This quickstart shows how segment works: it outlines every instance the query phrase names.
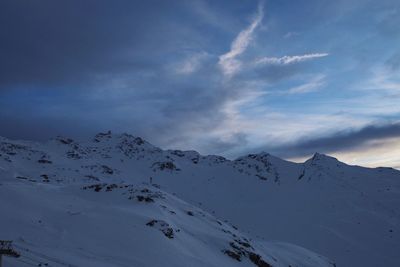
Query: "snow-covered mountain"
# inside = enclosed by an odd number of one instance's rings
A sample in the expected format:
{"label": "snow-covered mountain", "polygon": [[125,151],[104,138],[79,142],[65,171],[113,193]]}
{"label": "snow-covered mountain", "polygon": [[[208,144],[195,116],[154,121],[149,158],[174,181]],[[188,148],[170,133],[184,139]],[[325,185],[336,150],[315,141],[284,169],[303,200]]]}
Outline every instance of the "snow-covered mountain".
{"label": "snow-covered mountain", "polygon": [[265,153],[248,155],[234,160],[228,160],[219,156],[203,156],[194,151],[162,150],[139,138],[128,134],[114,135],[109,132],[97,134],[92,140],[79,143],[71,139],[60,137],[44,143],[0,139],[0,238],[13,240],[22,257],[18,259],[7,258],[7,266],[24,266],[22,261],[33,264],[85,266],[335,266],[400,266],[400,172],[390,168],[367,168],[346,165],[329,156],[318,154],[301,164],[289,162]]}

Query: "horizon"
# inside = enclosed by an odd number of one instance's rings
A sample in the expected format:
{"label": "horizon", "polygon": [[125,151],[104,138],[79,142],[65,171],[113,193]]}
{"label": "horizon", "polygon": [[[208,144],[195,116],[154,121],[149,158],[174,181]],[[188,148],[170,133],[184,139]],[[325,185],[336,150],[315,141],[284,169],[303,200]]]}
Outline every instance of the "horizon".
{"label": "horizon", "polygon": [[[223,157],[230,161],[236,160],[242,157],[245,157],[249,155],[255,155],[266,154],[289,162],[302,164],[311,159],[317,154],[324,156],[330,157],[340,162],[350,166],[358,166],[366,168],[392,168],[400,171],[400,166],[396,167],[384,166],[376,165],[378,166],[365,166],[351,163],[341,159],[332,154],[321,153],[316,151],[311,154],[307,156],[296,158],[283,158],[268,152],[269,151],[255,151],[242,154],[235,157]],[[120,133],[116,133],[110,130],[96,133],[90,136],[82,137],[82,136],[76,139],[72,139],[74,142],[82,143],[89,142],[98,134],[110,134],[113,136],[129,135],[136,138],[140,138],[152,145],[165,151],[170,150],[179,150],[184,152],[187,151],[193,151],[198,153],[202,156],[223,156],[218,154],[205,154],[193,149],[184,149],[184,150],[173,148],[167,148],[159,146],[154,144],[149,140],[133,134],[124,132]],[[38,142],[39,144],[43,144],[59,138],[72,138],[68,136],[62,135],[57,135],[57,136],[44,140],[37,141],[39,140],[17,139],[13,139],[2,136],[0,137],[5,138],[11,141],[18,142]]]}
{"label": "horizon", "polygon": [[164,149],[195,150],[202,154],[216,154],[229,158],[264,151],[283,159],[299,162],[316,152],[333,156],[348,164],[370,167],[391,167],[400,170],[400,54],[397,47],[400,42],[400,2],[395,0],[317,1],[219,1],[197,0],[189,2],[179,1],[79,1],[75,0],[56,2],[48,0],[38,2],[5,0],[0,3],[0,33],[2,37],[0,46],[0,135],[10,139],[43,141],[59,135],[65,135],[75,139],[83,138],[110,129],[116,132],[130,132]]}

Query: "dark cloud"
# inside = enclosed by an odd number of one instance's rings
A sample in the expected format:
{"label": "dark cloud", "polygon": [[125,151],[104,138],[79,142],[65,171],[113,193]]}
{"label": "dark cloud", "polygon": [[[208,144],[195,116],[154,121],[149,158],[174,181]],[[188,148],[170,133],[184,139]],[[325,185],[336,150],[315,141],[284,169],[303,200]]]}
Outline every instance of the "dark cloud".
{"label": "dark cloud", "polygon": [[239,148],[239,149],[245,147],[248,143],[248,137],[245,133],[239,132],[240,133],[235,133],[227,140],[222,140],[221,138],[217,138],[209,140],[207,140],[207,143],[203,145],[205,146],[203,150],[207,151],[212,154],[219,154]]}
{"label": "dark cloud", "polygon": [[[216,76],[218,72],[215,68],[217,57],[211,57],[194,75],[177,75],[174,64],[199,51],[218,49],[218,42],[211,44],[221,30],[210,27],[202,30],[203,23],[200,17],[191,17],[191,6],[180,1],[133,1],[121,0],[112,2],[103,0],[76,1],[37,1],[12,0],[0,2],[0,36],[0,112],[2,120],[0,135],[19,138],[40,139],[52,137],[56,133],[70,133],[69,124],[77,132],[86,133],[88,128],[95,130],[105,127],[119,131],[130,131],[162,143],[170,139],[172,134],[177,135],[197,123],[199,129],[204,130],[216,124],[223,116],[219,108],[230,96],[218,84]],[[207,30],[207,39],[203,34]]]}
{"label": "dark cloud", "polygon": [[[83,136],[105,128],[120,132],[131,132],[149,139],[156,144],[165,145],[180,141],[194,131],[205,132],[218,126],[225,116],[221,109],[225,102],[236,97],[240,90],[239,86],[222,85],[220,72],[217,66],[218,56],[211,52],[220,48],[219,42],[211,43],[224,35],[219,27],[202,29],[204,23],[200,17],[191,17],[191,6],[180,1],[116,1],[111,4],[107,1],[66,1],[58,2],[46,0],[40,2],[24,1],[5,1],[1,3],[0,16],[5,23],[0,24],[0,32],[4,41],[0,43],[0,76],[0,110],[4,127],[0,131],[0,135],[11,137],[42,140],[61,133]],[[180,74],[176,71],[179,63],[198,53],[206,54],[194,73]],[[257,6],[250,4],[253,9]]]}
{"label": "dark cloud", "polygon": [[[93,128],[93,125],[83,121],[77,121],[73,119],[63,118],[45,118],[19,117],[13,116],[12,118],[8,117],[0,116],[1,136],[12,139],[46,141],[57,136],[66,136],[80,139],[84,137],[87,138],[94,135],[95,132],[103,131],[106,130],[98,126]],[[79,132],[75,131],[79,127]]]}
{"label": "dark cloud", "polygon": [[385,139],[400,137],[400,123],[392,123],[394,124],[380,125],[370,125],[360,129],[356,130],[340,131],[327,136],[299,140],[294,143],[276,147],[272,146],[263,147],[264,150],[281,157],[285,157],[287,158],[308,156],[316,152],[322,153],[326,153],[350,151],[360,148],[364,148],[370,146],[369,141],[381,141]]}
{"label": "dark cloud", "polygon": [[6,0],[0,2],[0,32],[1,36],[0,49],[0,88],[4,89],[21,85],[33,87],[48,86],[77,87],[103,81],[102,77],[110,78],[110,75],[134,74],[138,72],[156,69],[174,52],[173,48],[192,47],[201,47],[201,40],[195,36],[196,30],[188,31],[181,27],[177,27],[185,18],[184,13],[191,10],[183,10],[178,1],[135,1],[121,0],[115,1],[97,0],[81,1],[77,0],[65,1],[58,1],[46,0],[40,1],[18,0]]}

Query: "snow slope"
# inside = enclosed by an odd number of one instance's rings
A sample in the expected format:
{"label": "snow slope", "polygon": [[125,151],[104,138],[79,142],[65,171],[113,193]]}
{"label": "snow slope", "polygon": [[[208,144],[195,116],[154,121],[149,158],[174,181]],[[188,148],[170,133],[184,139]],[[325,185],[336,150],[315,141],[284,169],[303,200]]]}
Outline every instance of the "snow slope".
{"label": "snow slope", "polygon": [[[339,266],[400,266],[400,226],[400,171],[388,168],[372,169],[346,165],[331,157],[319,154],[302,164],[288,162],[265,153],[250,155],[231,161],[218,156],[203,156],[194,151],[162,150],[137,137],[125,134],[100,133],[88,142],[79,143],[67,138],[58,138],[45,143],[38,143],[0,139],[0,209],[5,219],[0,219],[0,229],[14,229],[0,235],[17,241],[21,247],[35,249],[79,266],[159,266],[166,262],[173,266],[254,266],[249,253],[255,253],[272,266],[329,266],[334,262]],[[147,189],[163,196],[149,203],[128,196]],[[240,242],[232,241],[232,232],[250,242],[254,251],[240,251]],[[180,229],[171,240],[162,231],[169,228]],[[96,184],[107,184],[96,193],[96,187],[85,190],[81,188]],[[305,249],[309,249],[328,257],[329,261]],[[106,191],[111,184],[116,184],[117,188]],[[36,225],[38,220],[50,225]],[[145,225],[155,219],[153,227]],[[241,258],[240,263],[234,259],[238,254]],[[194,212],[194,216],[187,215],[188,210]],[[148,185],[150,179],[157,187]],[[237,230],[228,223],[238,226]]]}
{"label": "snow slope", "polygon": [[19,181],[14,178],[3,174],[0,189],[0,209],[4,215],[0,221],[1,239],[14,240],[14,247],[22,255],[19,259],[5,258],[5,266],[85,266],[89,267],[114,266],[256,266],[264,267],[273,266],[333,266],[327,259],[304,249],[285,244],[263,243],[252,240],[229,224],[219,221],[213,216],[155,187],[144,184],[135,185],[119,184],[58,185],[35,183],[24,180]]}

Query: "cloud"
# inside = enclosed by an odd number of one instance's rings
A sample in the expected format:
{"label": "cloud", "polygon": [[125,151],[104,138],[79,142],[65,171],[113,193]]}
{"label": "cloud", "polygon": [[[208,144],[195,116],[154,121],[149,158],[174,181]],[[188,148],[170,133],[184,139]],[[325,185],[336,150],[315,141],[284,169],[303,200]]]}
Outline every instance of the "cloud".
{"label": "cloud", "polygon": [[[383,55],[378,49],[368,50],[369,42],[353,52],[368,29],[353,36],[354,31],[341,20],[340,26],[325,22],[337,4],[309,10],[310,16],[297,17],[291,12],[308,10],[313,4],[283,6],[271,1],[269,19],[264,18],[262,5],[255,11],[254,1],[245,2],[238,0],[208,1],[198,0],[194,2],[148,0],[144,2],[125,0],[114,2],[103,0],[73,0],[57,2],[51,0],[31,1],[2,0],[0,4],[0,59],[0,134],[11,137],[44,140],[58,134],[86,136],[98,131],[130,132],[162,147],[198,150],[203,153],[221,153],[236,157],[251,148],[253,153],[266,139],[277,145],[270,151],[287,152],[291,146],[300,145],[299,134],[308,136],[303,141],[318,139],[322,133],[331,133],[340,127],[361,127],[374,119],[398,119],[399,80],[395,73],[398,69],[398,56],[390,46],[393,42],[387,42]],[[363,76],[358,74],[371,66],[367,60],[364,68],[351,69],[352,54],[361,54],[366,58],[376,60],[386,59],[393,54],[386,67],[392,71]],[[289,38],[301,33],[295,44],[282,37],[288,30],[293,30]],[[365,82],[359,92],[350,88],[355,79]],[[328,53],[310,53],[314,51],[335,53],[335,60],[315,60],[327,57]],[[262,25],[268,26],[268,32],[255,38]],[[244,27],[242,18],[253,13],[254,17]],[[324,92],[320,94],[300,95],[318,90],[323,86]],[[259,59],[259,64],[256,59],[264,55],[272,56]],[[298,64],[306,61],[318,64]],[[343,36],[335,34],[344,31]],[[369,24],[377,24],[372,19]],[[299,146],[299,151],[306,149]]]}
{"label": "cloud", "polygon": [[255,63],[257,65],[273,64],[274,65],[285,65],[297,63],[310,60],[317,58],[325,57],[329,55],[328,53],[313,53],[311,54],[297,55],[293,56],[273,57],[264,57],[256,60]]}
{"label": "cloud", "polygon": [[245,133],[241,132],[237,132],[233,133],[228,136],[224,137],[206,138],[204,141],[203,148],[207,151],[212,154],[219,154],[234,150],[238,148],[240,148],[247,145],[248,143],[248,137]]}
{"label": "cloud", "polygon": [[213,1],[210,2],[202,0],[193,0],[191,1],[183,1],[182,3],[191,7],[191,10],[194,16],[198,16],[200,19],[202,24],[208,25],[218,29],[220,29],[226,32],[232,32],[232,26],[237,24],[237,17],[233,16],[229,16],[229,10],[223,5],[223,1],[217,3]]}
{"label": "cloud", "polygon": [[380,141],[385,139],[396,138],[400,138],[400,122],[393,123],[382,125],[369,125],[359,129],[352,129],[336,132],[326,136],[306,138],[296,141],[296,142],[274,147],[275,146],[264,147],[264,149],[273,154],[286,158],[303,157],[308,156],[316,152],[325,153],[331,153],[351,151],[362,148],[365,149],[376,144],[376,141]]}
{"label": "cloud", "polygon": [[[84,2],[76,0],[57,2],[49,0],[37,1],[18,1],[6,0],[0,2],[0,16],[2,20],[0,27],[1,40],[0,45],[0,89],[9,90],[18,87],[40,88],[47,87],[57,88],[68,87],[72,89],[85,88],[102,85],[115,77],[126,75],[131,76],[154,71],[160,68],[166,61],[171,60],[171,52],[182,47],[181,40],[185,40],[185,47],[198,46],[199,40],[196,31],[187,32],[185,27],[174,27],[178,24],[184,24],[181,17],[173,16],[179,6],[178,0],[166,2],[153,0],[143,2],[123,0],[111,3],[105,0],[89,0]],[[147,19],[156,16],[156,20]]]}
{"label": "cloud", "polygon": [[379,67],[373,69],[371,73],[370,78],[365,81],[359,88],[359,90],[365,90],[378,91],[382,92],[383,91],[390,94],[396,94],[400,93],[400,73],[395,70],[388,69]]}
{"label": "cloud", "polygon": [[220,65],[222,71],[225,75],[229,77],[233,75],[239,71],[241,67],[241,61],[236,58],[244,53],[252,40],[254,31],[258,27],[261,22],[263,18],[263,6],[261,2],[258,8],[258,12],[250,25],[244,30],[239,33],[232,43],[230,51],[220,56],[218,64]]}
{"label": "cloud", "polygon": [[299,32],[295,32],[289,31],[291,32],[287,32],[283,37],[283,38],[287,39],[295,37],[300,35],[300,34]]}
{"label": "cloud", "polygon": [[207,52],[201,51],[203,52],[194,53],[185,58],[182,62],[180,62],[177,64],[175,64],[175,72],[178,74],[186,75],[191,74],[197,71],[201,66],[201,65],[205,59],[209,56]]}
{"label": "cloud", "polygon": [[[97,124],[94,126],[92,121],[86,121],[71,119],[73,118],[59,117],[55,118],[43,117],[32,115],[34,116],[13,116],[12,118],[5,116],[0,116],[0,124],[7,127],[2,127],[0,135],[7,138],[16,139],[42,141],[46,141],[57,136],[67,136],[73,138],[79,138],[92,136],[96,132],[109,130]],[[75,130],[79,128],[79,132]]]}
{"label": "cloud", "polygon": [[292,94],[302,94],[311,92],[316,91],[323,86],[324,86],[325,82],[325,75],[318,75],[314,77],[310,80],[310,81],[304,84],[294,87],[291,88],[285,92],[283,93]]}
{"label": "cloud", "polygon": [[[0,109],[1,121],[0,134],[10,137],[43,140],[61,133],[86,136],[100,130],[127,131],[144,137],[161,146],[177,145],[186,148],[198,148],[198,137],[218,127],[227,116],[222,107],[241,93],[238,86],[220,83],[223,77],[218,68],[218,58],[212,52],[220,44],[210,42],[210,35],[221,33],[211,28],[205,28],[206,35],[196,27],[203,22],[187,16],[176,16],[180,12],[191,14],[187,7],[192,5],[180,5],[181,1],[160,2],[151,0],[145,3],[124,0],[112,4],[104,0],[83,2],[74,0],[57,4],[50,0],[44,0],[39,3],[27,1],[26,6],[20,2],[6,0],[0,3],[0,9],[2,42],[0,42]],[[223,6],[227,14],[232,11]],[[154,15],[158,20],[149,20]],[[262,7],[258,10],[262,17]]]}

